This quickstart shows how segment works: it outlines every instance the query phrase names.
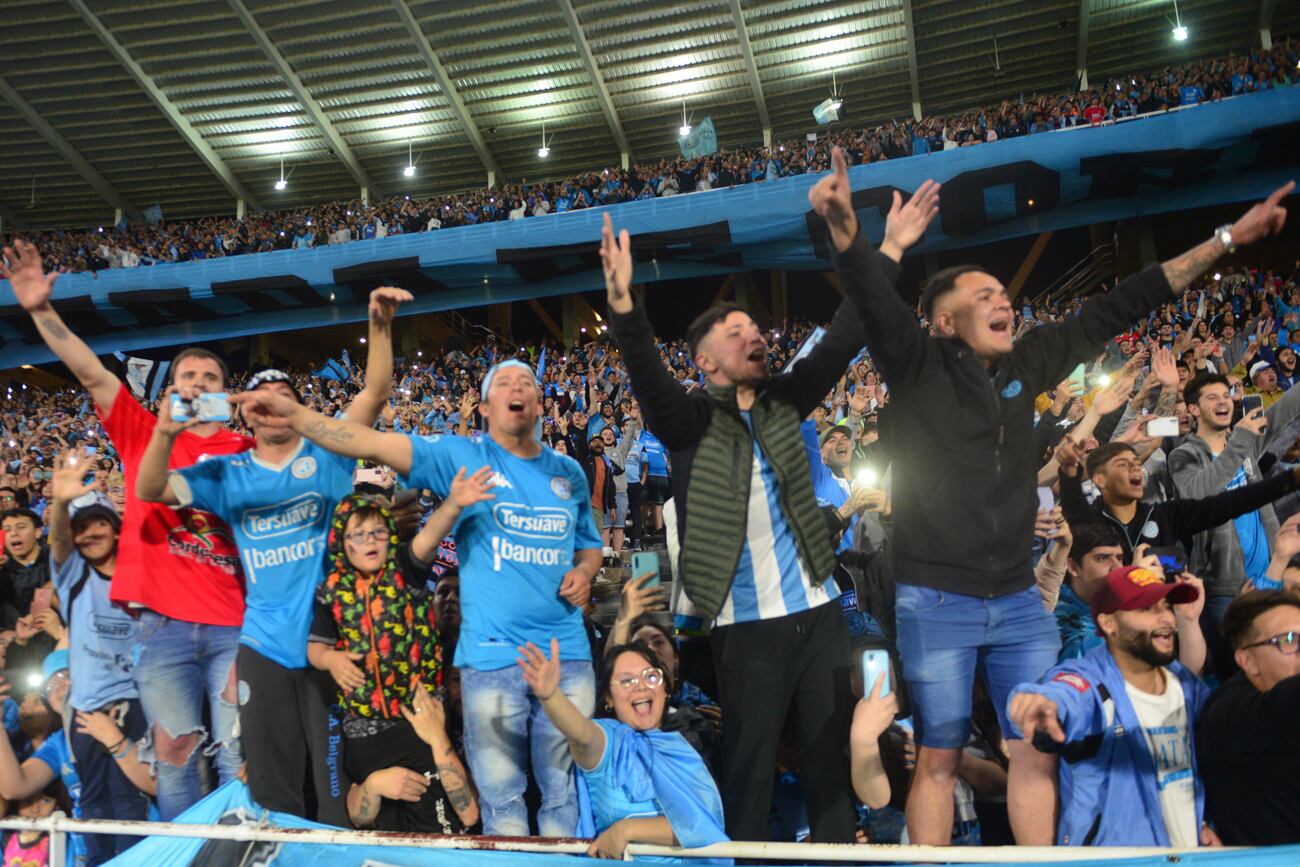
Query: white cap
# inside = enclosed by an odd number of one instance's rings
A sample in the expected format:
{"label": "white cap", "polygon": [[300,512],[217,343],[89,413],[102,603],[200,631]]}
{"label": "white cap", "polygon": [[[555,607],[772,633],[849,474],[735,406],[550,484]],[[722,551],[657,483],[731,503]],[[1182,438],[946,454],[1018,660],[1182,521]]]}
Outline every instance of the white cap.
{"label": "white cap", "polygon": [[1268,361],[1261,360],[1254,363],[1249,369],[1249,377],[1253,380],[1256,374],[1266,369],[1270,369],[1272,365]]}

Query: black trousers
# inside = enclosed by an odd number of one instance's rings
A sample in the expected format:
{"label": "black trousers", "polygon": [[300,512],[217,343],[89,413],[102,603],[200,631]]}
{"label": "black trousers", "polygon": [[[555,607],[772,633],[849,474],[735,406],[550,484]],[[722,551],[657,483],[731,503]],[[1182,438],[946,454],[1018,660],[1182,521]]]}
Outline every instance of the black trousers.
{"label": "black trousers", "polygon": [[642,516],[641,512],[642,502],[642,487],[640,483],[629,483],[627,487],[628,503],[628,510],[631,522],[629,537],[635,548],[642,535]]}
{"label": "black trousers", "polygon": [[[307,669],[287,669],[245,645],[240,646],[237,661],[239,683],[241,740],[247,765],[248,783],[252,797],[260,806],[341,827],[351,827],[345,799],[350,785],[343,768],[343,735],[340,722],[328,710],[336,690],[328,673]],[[308,816],[304,782],[310,777],[316,803],[315,816]]]}
{"label": "black trousers", "polygon": [[714,629],[711,639],[723,724],[721,792],[728,836],[733,840],[766,841],[778,750],[787,717],[792,707],[797,755],[813,842],[854,843],[856,814],[852,802],[848,747],[854,700],[850,689],[847,628],[838,602],[833,601],[814,609],[773,619],[735,624]]}
{"label": "black trousers", "polygon": [[[74,730],[69,739],[82,789],[79,803],[83,818],[140,821],[148,820],[149,798],[128,779],[106,748],[90,736]],[[148,727],[138,699],[130,699],[99,708],[112,717],[129,741],[136,742],[145,736]],[[140,838],[126,835],[85,834],[90,865],[105,864],[138,842]],[[52,737],[62,737],[62,732],[56,732]]]}

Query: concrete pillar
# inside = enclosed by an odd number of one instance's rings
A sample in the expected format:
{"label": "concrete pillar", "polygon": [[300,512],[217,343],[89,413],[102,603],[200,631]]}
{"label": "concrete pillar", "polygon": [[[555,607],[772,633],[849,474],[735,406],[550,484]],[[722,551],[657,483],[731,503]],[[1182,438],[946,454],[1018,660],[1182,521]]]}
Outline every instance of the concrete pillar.
{"label": "concrete pillar", "polygon": [[116,208],[114,214],[114,225],[115,227],[121,224],[123,219],[123,209],[119,208]]}
{"label": "concrete pillar", "polygon": [[1138,243],[1141,254],[1141,263],[1142,267],[1158,262],[1157,250],[1153,231],[1149,220],[1138,220]]}
{"label": "concrete pillar", "polygon": [[762,130],[764,148],[770,148],[772,145],[772,132],[771,128],[766,128]]}
{"label": "concrete pillar", "polygon": [[1271,50],[1272,46],[1271,33],[1271,28],[1266,26],[1260,28],[1260,43],[1262,48],[1266,50]]}
{"label": "concrete pillar", "polygon": [[236,218],[242,221],[245,218],[247,203],[241,198],[236,199]]}
{"label": "concrete pillar", "polygon": [[487,174],[487,187],[490,189],[495,188],[496,184],[496,176],[494,170],[489,170]]}
{"label": "concrete pillar", "polygon": [[488,312],[488,326],[491,330],[504,339],[508,339],[512,332],[512,305],[508,302],[491,305]]}
{"label": "concrete pillar", "polygon": [[270,363],[270,348],[268,335],[264,334],[259,334],[251,337],[249,341],[249,367]]}
{"label": "concrete pillar", "polygon": [[1081,90],[1087,90],[1089,86],[1088,83],[1087,71],[1086,67],[1081,69],[1077,70],[1077,77],[1080,83],[1078,88]]}
{"label": "concrete pillar", "polygon": [[921,104],[919,100],[914,100],[912,103],[912,108],[914,120],[918,121],[922,120],[923,114],[922,116]]}
{"label": "concrete pillar", "polygon": [[579,330],[581,326],[576,295],[567,295],[561,297],[562,317],[561,324],[565,342],[569,342],[580,336]]}
{"label": "concrete pillar", "polygon": [[369,201],[369,188],[366,186],[362,186],[360,189],[360,196],[364,206],[368,206],[370,202]]}
{"label": "concrete pillar", "polygon": [[626,171],[630,169],[630,153],[626,151],[622,151],[620,155],[622,169]]}

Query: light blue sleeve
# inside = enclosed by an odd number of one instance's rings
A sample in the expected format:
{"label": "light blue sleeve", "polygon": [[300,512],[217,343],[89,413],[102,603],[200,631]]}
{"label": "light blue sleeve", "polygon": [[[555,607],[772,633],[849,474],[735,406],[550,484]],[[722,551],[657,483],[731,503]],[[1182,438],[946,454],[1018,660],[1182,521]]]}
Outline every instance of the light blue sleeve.
{"label": "light blue sleeve", "polygon": [[224,456],[211,458],[174,472],[180,475],[188,486],[192,499],[191,505],[197,509],[214,513],[223,518],[228,524],[233,523],[226,511],[227,499],[225,495],[225,483],[228,460]]}
{"label": "light blue sleeve", "polygon": [[802,423],[800,428],[806,451],[810,464],[814,487],[815,491],[830,473],[823,462],[817,437],[816,426],[812,420],[807,420]]}
{"label": "light blue sleeve", "polygon": [[466,466],[469,472],[476,471],[481,464],[469,467],[474,460],[469,453],[474,446],[464,437],[436,434],[428,437],[410,436],[412,447],[411,472],[401,479],[402,487],[426,488],[443,497],[448,494],[452,480],[461,466]]}
{"label": "light blue sleeve", "polygon": [[574,551],[596,548],[602,548],[602,540],[597,529],[590,498],[587,494],[587,481],[585,473],[573,458],[565,457],[566,472],[570,479],[573,495],[578,498],[578,508],[574,536]]}
{"label": "light blue sleeve", "polygon": [[55,563],[51,555],[51,579],[60,600],[67,600],[71,589],[85,568],[85,561],[74,548],[66,560],[61,564]]}
{"label": "light blue sleeve", "polygon": [[[1094,686],[1083,676],[1073,671],[1055,669],[1047,673],[1042,682],[1022,684],[1014,689],[1008,699],[1008,712],[1011,702],[1018,693],[1033,693],[1042,695],[1056,703],[1058,719],[1068,742],[1079,740],[1090,735],[1101,733],[1105,727],[1098,695]],[[1013,722],[1011,728],[1014,737],[1023,738],[1023,734]],[[1082,691],[1076,684],[1083,685]]]}

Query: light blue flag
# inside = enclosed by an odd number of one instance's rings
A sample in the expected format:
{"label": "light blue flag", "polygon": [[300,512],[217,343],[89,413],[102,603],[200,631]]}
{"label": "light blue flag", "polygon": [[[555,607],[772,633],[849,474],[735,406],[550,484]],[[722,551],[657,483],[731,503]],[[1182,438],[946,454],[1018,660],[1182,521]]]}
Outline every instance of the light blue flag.
{"label": "light blue flag", "polygon": [[716,133],[711,117],[706,117],[686,135],[678,138],[679,149],[683,158],[690,159],[712,154],[718,152],[718,145]]}

